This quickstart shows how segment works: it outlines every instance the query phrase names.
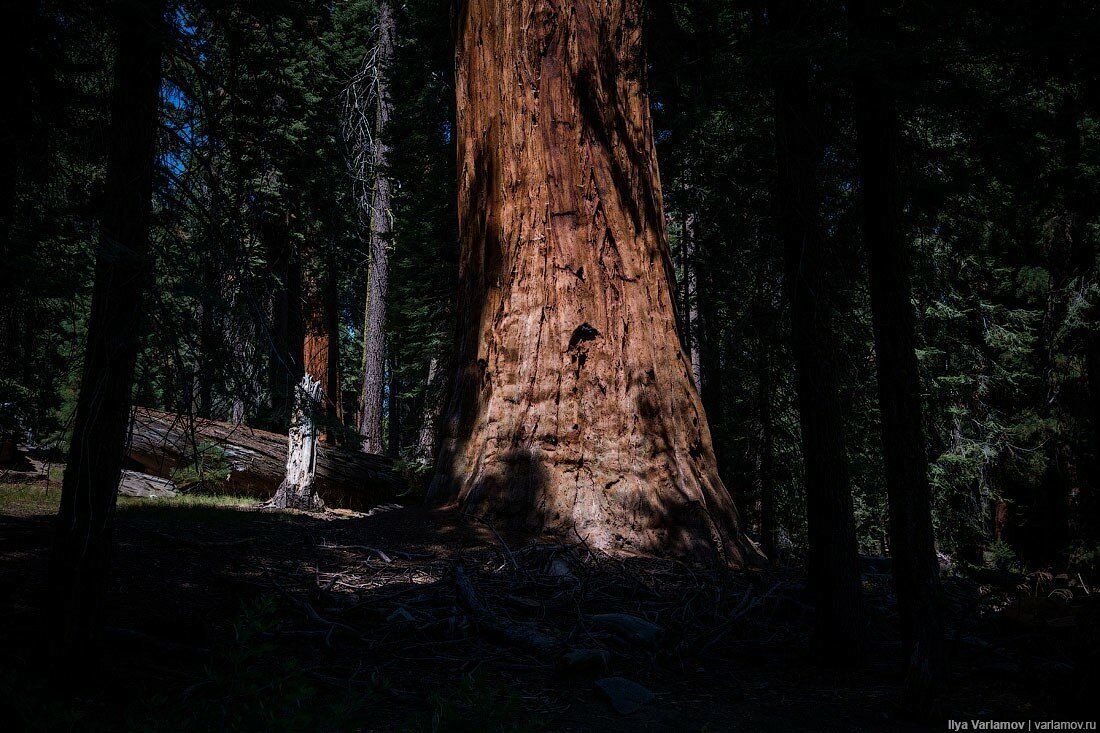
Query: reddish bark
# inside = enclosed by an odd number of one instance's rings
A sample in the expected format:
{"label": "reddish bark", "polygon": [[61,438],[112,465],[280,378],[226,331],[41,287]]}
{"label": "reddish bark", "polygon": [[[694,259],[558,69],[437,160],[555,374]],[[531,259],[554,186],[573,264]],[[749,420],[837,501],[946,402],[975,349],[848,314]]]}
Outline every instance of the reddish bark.
{"label": "reddish bark", "polygon": [[551,2],[471,0],[461,6],[457,47],[457,126],[461,255],[459,363],[443,427],[445,436],[432,495],[515,528],[582,539],[601,551],[717,555],[737,564],[758,556],[739,531],[735,507],[717,472],[709,428],[678,333],[670,285],[670,260],[644,77],[640,0]]}
{"label": "reddish bark", "polygon": [[341,418],[338,361],[338,320],[335,284],[331,273],[320,275],[311,272],[306,279],[304,291],[304,321],[303,362],[305,373],[320,384],[320,411],[324,418],[319,438],[328,443],[331,437],[323,428],[339,424]]}

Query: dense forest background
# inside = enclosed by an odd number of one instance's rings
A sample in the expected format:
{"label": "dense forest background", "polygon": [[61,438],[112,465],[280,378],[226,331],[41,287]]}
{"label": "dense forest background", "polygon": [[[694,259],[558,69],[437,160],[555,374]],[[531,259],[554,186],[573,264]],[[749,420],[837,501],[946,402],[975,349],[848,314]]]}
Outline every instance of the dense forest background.
{"label": "dense forest background", "polygon": [[[179,2],[168,7],[152,233],[154,282],[145,306],[149,327],[138,361],[135,404],[285,430],[306,339],[320,333],[332,342],[338,388],[330,390],[329,432],[351,445],[361,430],[364,312],[371,256],[363,199],[377,174],[393,181],[383,375],[384,448],[419,487],[430,472],[430,443],[450,359],[457,275],[453,52],[450,2],[413,0],[393,4],[396,46],[390,63],[377,61],[378,11],[371,1]],[[959,564],[1097,569],[1100,465],[1100,59],[1100,17],[1091,2],[1062,2],[1058,13],[1031,3],[958,4],[903,2],[892,48],[873,50],[893,69],[902,127],[901,165],[906,243],[910,249],[937,544],[944,560]],[[874,344],[861,225],[852,79],[868,51],[851,44],[841,3],[813,3],[808,33],[784,33],[769,24],[766,6],[754,2],[653,0],[648,7],[649,84],[683,335],[711,422],[720,469],[752,534],[783,556],[797,558],[807,543],[796,387],[784,293],[781,228],[789,204],[777,193],[774,79],[791,57],[808,59],[810,100],[802,130],[819,150],[827,294],[832,305],[859,545],[865,554],[889,554]],[[35,444],[64,447],[78,388],[98,236],[114,46],[105,4],[46,1],[6,6],[4,54],[15,75],[4,123],[0,206],[0,429]],[[365,72],[383,62],[393,109],[383,130],[391,149],[384,170],[361,161],[359,118],[370,119],[378,99]]]}

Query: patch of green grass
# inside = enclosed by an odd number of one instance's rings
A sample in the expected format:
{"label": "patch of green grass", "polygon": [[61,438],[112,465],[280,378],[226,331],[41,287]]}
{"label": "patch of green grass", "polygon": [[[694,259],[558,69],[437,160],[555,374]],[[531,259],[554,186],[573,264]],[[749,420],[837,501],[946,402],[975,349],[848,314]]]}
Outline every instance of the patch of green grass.
{"label": "patch of green grass", "polygon": [[151,499],[126,496],[119,496],[119,507],[128,509],[138,507],[208,508],[225,509],[250,509],[259,506],[261,502],[257,499],[250,497],[219,494],[181,494],[176,496]]}
{"label": "patch of green grass", "polygon": [[[227,509],[246,510],[256,508],[261,502],[257,499],[250,497],[210,494],[181,494],[176,496],[153,499],[122,496],[118,498],[119,511],[176,509],[191,510]],[[45,483],[24,484],[0,483],[0,514],[23,515],[56,513],[61,496],[61,481],[51,481],[48,487]]]}
{"label": "patch of green grass", "polygon": [[[171,524],[192,523],[207,525],[238,526],[242,527],[263,515],[248,511],[259,506],[260,502],[254,498],[219,495],[179,495],[174,497],[151,499],[132,497],[119,497],[119,512],[123,517]],[[284,516],[272,514],[273,517]]]}
{"label": "patch of green grass", "polygon": [[45,484],[0,483],[0,514],[15,515],[50,514],[56,513],[60,501],[61,483],[51,481],[48,492]]}

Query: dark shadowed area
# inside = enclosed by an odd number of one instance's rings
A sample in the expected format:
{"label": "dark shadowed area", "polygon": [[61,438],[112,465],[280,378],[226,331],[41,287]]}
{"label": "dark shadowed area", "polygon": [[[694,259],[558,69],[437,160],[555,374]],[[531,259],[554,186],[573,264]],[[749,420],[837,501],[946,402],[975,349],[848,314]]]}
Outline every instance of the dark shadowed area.
{"label": "dark shadowed area", "polygon": [[[3,715],[21,730],[361,730],[368,731],[911,730],[942,729],[944,718],[1065,716],[1089,689],[1084,632],[1095,627],[1096,604],[1063,600],[1048,578],[1004,577],[950,582],[952,677],[938,705],[915,720],[901,707],[903,652],[892,631],[894,604],[885,565],[868,562],[862,580],[869,608],[868,659],[863,669],[817,659],[807,647],[813,617],[799,572],[779,570],[729,574],[675,561],[617,560],[593,553],[579,542],[527,543],[447,511],[391,506],[365,514],[342,512],[322,516],[261,511],[248,499],[124,499],[118,515],[113,580],[106,600],[103,672],[81,693],[69,699],[50,690],[40,608],[57,485],[0,485],[0,589],[2,593]],[[651,690],[654,699],[628,715],[617,712],[595,682],[618,676]],[[472,610],[454,580],[459,566],[491,620]],[[655,626],[639,630],[600,618],[623,613]]]}

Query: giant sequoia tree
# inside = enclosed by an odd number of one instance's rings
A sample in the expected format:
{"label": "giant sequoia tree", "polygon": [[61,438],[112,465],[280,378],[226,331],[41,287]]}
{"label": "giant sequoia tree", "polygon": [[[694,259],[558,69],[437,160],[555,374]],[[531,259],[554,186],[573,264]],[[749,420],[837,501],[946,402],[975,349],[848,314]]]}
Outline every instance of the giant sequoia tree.
{"label": "giant sequoia tree", "polygon": [[708,425],[676,328],[667,238],[644,77],[640,0],[548,3],[473,0],[462,4],[458,24],[456,83],[461,285],[457,366],[434,494],[514,527],[579,536],[595,548],[620,552],[706,552],[742,563],[756,554],[740,533],[734,505],[718,475]]}

